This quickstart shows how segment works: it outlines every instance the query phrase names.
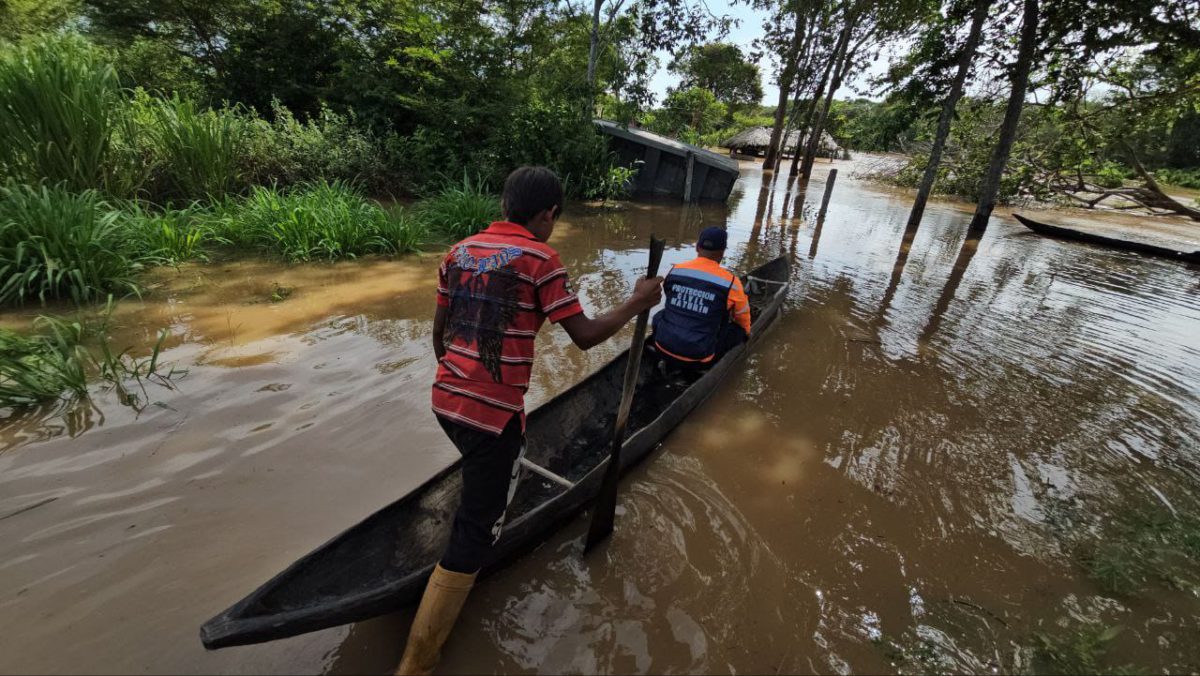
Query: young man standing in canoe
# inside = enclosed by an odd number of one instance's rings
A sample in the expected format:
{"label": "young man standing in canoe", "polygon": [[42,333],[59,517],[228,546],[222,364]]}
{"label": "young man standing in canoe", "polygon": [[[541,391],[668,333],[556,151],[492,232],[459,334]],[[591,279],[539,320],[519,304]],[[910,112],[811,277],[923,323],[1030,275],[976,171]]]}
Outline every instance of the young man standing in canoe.
{"label": "young man standing in canoe", "polygon": [[434,349],[439,363],[432,396],[433,410],[441,426],[462,455],[462,500],[452,524],[449,546],[432,574],[416,614],[398,674],[429,673],[436,666],[441,649],[474,582],[500,534],[508,504],[515,490],[524,443],[524,399],[534,359],[534,338],[545,320],[561,324],[577,347],[586,350],[606,340],[640,312],[658,304],[662,293],[662,278],[638,280],[631,297],[614,310],[593,319],[586,316],[568,281],[568,275],[556,252],[546,244],[563,209],[563,187],[554,173],[543,167],[521,167],[507,176],[502,197],[502,209],[506,219],[454,245],[439,269],[437,304],[433,331]]}
{"label": "young man standing in canoe", "polygon": [[746,341],[751,331],[751,312],[747,296],[738,277],[720,265],[727,245],[727,233],[723,228],[709,227],[702,232],[697,242],[695,259],[673,266],[667,275],[664,284],[667,302],[653,320],[655,346],[666,362],[689,368],[701,369],[711,364],[726,352]]}

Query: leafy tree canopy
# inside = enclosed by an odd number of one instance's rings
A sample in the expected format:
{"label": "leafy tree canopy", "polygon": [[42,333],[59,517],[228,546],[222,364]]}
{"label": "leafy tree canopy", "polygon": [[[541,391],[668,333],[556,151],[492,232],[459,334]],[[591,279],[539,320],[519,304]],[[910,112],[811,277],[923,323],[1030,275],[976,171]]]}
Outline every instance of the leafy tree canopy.
{"label": "leafy tree canopy", "polygon": [[759,104],[763,97],[760,71],[757,65],[748,59],[736,45],[715,42],[691,48],[670,64],[670,69],[682,76],[681,89],[699,87],[711,91],[717,100],[723,103],[732,111]]}

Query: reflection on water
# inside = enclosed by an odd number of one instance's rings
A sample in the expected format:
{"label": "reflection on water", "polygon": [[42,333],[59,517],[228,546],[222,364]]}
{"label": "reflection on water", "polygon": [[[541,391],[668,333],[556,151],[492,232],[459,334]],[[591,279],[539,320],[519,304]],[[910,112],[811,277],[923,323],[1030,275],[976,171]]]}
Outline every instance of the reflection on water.
{"label": "reflection on water", "polygon": [[[814,223],[828,164],[806,182],[746,165],[728,205],[630,204],[616,211],[572,206],[554,238],[589,312],[601,311],[626,296],[644,263],[649,233],[668,238],[667,265],[689,258],[696,234],[709,224],[729,227],[731,265],[744,270],[782,254],[793,259],[795,278],[785,313],[741,372],[693,415],[623,485],[616,534],[586,560],[578,555],[584,521],[574,522],[536,551],[479,585],[446,649],[445,672],[753,672],[1010,671],[1026,669],[1028,636],[1072,617],[1123,625],[1115,660],[1152,670],[1196,670],[1199,605],[1193,595],[1163,592],[1136,599],[1107,597],[1080,571],[1057,514],[1071,504],[1073,537],[1094,533],[1112,516],[1147,503],[1196,514],[1200,442],[1200,304],[1195,267],[1037,237],[999,213],[982,239],[964,237],[970,212],[953,203],[930,204],[920,229],[905,232],[909,196],[856,182],[843,169],[824,224]],[[103,393],[92,406],[48,408],[6,419],[0,438],[0,671],[386,672],[395,665],[408,616],[389,617],[260,646],[205,653],[196,638],[199,624],[335,533],[419,484],[455,455],[427,411],[433,357],[428,341],[436,254],[403,260],[286,267],[259,261],[161,271],[147,300],[122,303],[116,340],[143,346],[163,327],[172,335],[164,358],[192,370],[178,391],[152,390],[154,404],[134,413]],[[541,335],[530,399],[540,402],[576,382],[622,349],[622,338],[581,354],[555,326]]]}

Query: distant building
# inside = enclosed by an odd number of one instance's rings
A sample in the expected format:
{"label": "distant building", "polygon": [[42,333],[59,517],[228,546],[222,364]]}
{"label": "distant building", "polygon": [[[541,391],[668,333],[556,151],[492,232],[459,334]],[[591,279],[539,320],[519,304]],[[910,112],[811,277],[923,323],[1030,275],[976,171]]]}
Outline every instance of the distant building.
{"label": "distant building", "polygon": [[[721,146],[729,149],[732,157],[735,153],[744,155],[757,156],[764,155],[770,142],[771,128],[760,126],[746,129],[723,142]],[[818,155],[826,157],[848,157],[848,153],[838,145],[831,135],[823,131],[818,149]],[[800,130],[794,130],[787,134],[783,147],[784,156],[790,156],[798,146],[802,145],[807,137],[807,131],[802,135]]]}

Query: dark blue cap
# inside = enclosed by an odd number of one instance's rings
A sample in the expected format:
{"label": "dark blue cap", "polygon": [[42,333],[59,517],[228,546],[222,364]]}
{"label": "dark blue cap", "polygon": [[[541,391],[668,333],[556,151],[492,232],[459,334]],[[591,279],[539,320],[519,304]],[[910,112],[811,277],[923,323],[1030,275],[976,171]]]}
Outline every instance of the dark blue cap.
{"label": "dark blue cap", "polygon": [[727,243],[727,231],[719,227],[708,227],[703,230],[697,242],[698,246],[702,249],[714,251],[720,251],[726,249]]}

